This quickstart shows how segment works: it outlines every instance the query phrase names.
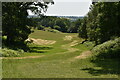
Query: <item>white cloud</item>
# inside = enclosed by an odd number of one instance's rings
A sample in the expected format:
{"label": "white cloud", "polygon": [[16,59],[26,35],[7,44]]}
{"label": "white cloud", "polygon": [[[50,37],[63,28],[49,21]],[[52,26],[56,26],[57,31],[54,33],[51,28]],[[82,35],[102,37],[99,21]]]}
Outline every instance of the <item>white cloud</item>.
{"label": "white cloud", "polygon": [[[51,16],[50,15],[52,16],[55,15],[63,16],[68,15],[73,16],[77,15],[75,16],[85,16],[89,10],[90,4],[93,3],[89,0],[89,2],[76,2],[77,1],[79,0],[76,0],[75,2],[70,2],[71,1],[71,0],[69,0],[69,2],[65,2],[64,1],[67,1],[65,0],[62,2],[59,2],[61,0],[56,0],[54,1],[59,1],[57,2],[55,2],[55,4],[51,6],[49,6],[48,11],[44,14],[47,15]],[[72,1],[73,1],[75,0],[72,0]]]}
{"label": "white cloud", "polygon": [[89,2],[93,0],[91,0],[52,0],[55,2]]}

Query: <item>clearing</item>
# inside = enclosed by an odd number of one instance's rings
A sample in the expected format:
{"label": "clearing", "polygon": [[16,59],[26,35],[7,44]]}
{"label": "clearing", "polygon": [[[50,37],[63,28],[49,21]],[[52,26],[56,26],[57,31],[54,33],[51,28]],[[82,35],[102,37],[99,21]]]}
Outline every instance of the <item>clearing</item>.
{"label": "clearing", "polygon": [[79,43],[83,40],[77,37],[78,34],[76,33],[54,33],[45,31],[35,30],[35,32],[30,35],[29,38],[33,39],[33,42],[36,44],[29,44],[29,45],[31,49],[31,53],[27,52],[23,54],[19,57],[17,57],[3,58],[3,77],[6,78],[115,78],[119,77],[115,74],[109,74],[111,73],[105,74],[101,74],[97,73],[97,75],[92,74],[85,70],[83,70],[91,67],[99,70],[102,68],[96,66],[92,63],[90,62],[89,57],[91,54],[91,53],[87,47],[84,45]]}

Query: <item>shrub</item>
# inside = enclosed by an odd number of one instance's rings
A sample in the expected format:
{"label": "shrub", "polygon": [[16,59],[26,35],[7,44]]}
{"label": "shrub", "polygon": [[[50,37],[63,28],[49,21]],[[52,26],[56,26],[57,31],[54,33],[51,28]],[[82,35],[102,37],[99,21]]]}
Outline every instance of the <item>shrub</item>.
{"label": "shrub", "polygon": [[61,32],[55,29],[53,29],[49,27],[48,28],[44,28],[45,30],[46,31],[51,32],[58,33]]}
{"label": "shrub", "polygon": [[55,24],[54,29],[59,30],[61,29],[61,27],[56,25]]}
{"label": "shrub", "polygon": [[109,58],[107,57],[112,58],[118,58],[120,56],[119,51],[120,53],[120,37],[113,40],[110,40],[106,42],[105,42],[102,44],[95,46],[92,50],[93,54],[97,56],[99,55],[100,57],[104,57]]}
{"label": "shrub", "polygon": [[96,43],[91,41],[87,41],[85,42],[84,43],[85,47],[86,46],[91,50],[94,48],[95,44]]}
{"label": "shrub", "polygon": [[39,25],[38,28],[38,30],[43,30],[45,27],[41,25]]}
{"label": "shrub", "polygon": [[60,31],[53,29],[53,32],[56,33],[60,33]]}
{"label": "shrub", "polygon": [[17,51],[11,49],[5,48],[1,49],[0,50],[0,57],[15,57],[20,56],[21,53],[24,53],[24,51],[20,49]]}

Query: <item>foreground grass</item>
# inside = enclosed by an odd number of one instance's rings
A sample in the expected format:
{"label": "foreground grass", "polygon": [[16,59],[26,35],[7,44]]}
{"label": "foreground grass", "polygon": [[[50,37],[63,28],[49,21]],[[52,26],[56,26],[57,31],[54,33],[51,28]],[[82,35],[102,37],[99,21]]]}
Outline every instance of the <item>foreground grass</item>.
{"label": "foreground grass", "polygon": [[[96,75],[91,73],[93,71],[87,70],[89,69],[93,70],[91,68],[98,70],[98,71],[101,70],[101,67],[97,66],[91,62],[90,58],[84,59],[75,59],[75,57],[80,55],[83,52],[89,50],[85,45],[81,44],[76,45],[72,47],[70,47],[70,45],[74,40],[81,41],[81,39],[77,38],[77,34],[67,34],[55,33],[40,31],[36,30],[38,31],[36,31],[29,36],[33,38],[52,40],[55,40],[56,42],[56,43],[52,45],[48,45],[44,46],[30,44],[29,47],[31,48],[31,52],[29,53],[25,53],[20,56],[40,56],[44,55],[44,56],[39,58],[23,59],[3,59],[3,77],[6,78],[116,78],[118,77],[116,74],[106,73],[105,72],[101,74]],[[72,40],[68,41],[63,40],[64,37],[68,35],[75,37]],[[69,48],[70,49],[76,49],[78,50],[70,51],[66,50]],[[97,62],[100,64],[101,64],[99,61]],[[64,47],[61,46],[65,45],[64,46]],[[106,63],[108,63],[107,61]]]}
{"label": "foreground grass", "polygon": [[[95,67],[95,65],[91,63],[90,62],[90,61],[86,59],[84,60],[77,60],[73,62],[72,62],[68,60],[70,59],[72,55],[71,56],[65,55],[67,56],[63,55],[65,56],[59,56],[61,57],[53,56],[55,57],[54,59],[52,55],[50,58],[50,56],[44,57],[40,59],[32,59],[16,60],[4,60],[3,63],[4,63],[3,66],[3,77],[10,78],[117,78],[117,75],[113,74],[101,74],[103,75],[99,74],[100,75],[90,74],[87,70],[83,70],[88,68],[91,67],[100,70],[98,69],[102,69],[99,67]],[[68,58],[69,56],[69,59]],[[66,58],[68,59],[65,59]]]}

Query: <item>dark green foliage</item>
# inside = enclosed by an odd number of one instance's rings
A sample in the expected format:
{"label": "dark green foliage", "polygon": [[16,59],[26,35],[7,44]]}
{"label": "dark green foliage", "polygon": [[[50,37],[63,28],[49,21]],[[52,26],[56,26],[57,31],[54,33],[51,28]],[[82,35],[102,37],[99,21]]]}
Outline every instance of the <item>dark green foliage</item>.
{"label": "dark green foliage", "polygon": [[[2,27],[3,25],[2,35],[7,37],[6,40],[7,41],[2,42],[7,46],[18,46],[17,43],[24,44],[24,42],[28,37],[28,36],[31,32],[31,30],[29,26],[33,25],[31,24],[31,20],[27,18],[28,14],[27,11],[28,9],[34,12],[35,14],[40,15],[41,15],[41,10],[46,10],[47,6],[47,4],[45,1],[44,3],[38,2],[37,3],[31,2],[26,2],[28,3],[24,2],[3,2],[2,5],[2,21],[3,19],[2,23],[3,21]],[[40,9],[41,8],[42,9],[38,10],[38,5]],[[33,5],[34,5],[34,7],[30,6]]]}
{"label": "dark green foliage", "polygon": [[54,18],[56,17],[51,17],[47,16],[49,17],[45,16],[43,16],[39,18],[35,18],[39,20],[37,21],[39,26],[40,25],[47,27],[53,27],[54,23],[55,25]]}
{"label": "dark green foliage", "polygon": [[52,29],[56,29],[62,32],[67,32],[67,28],[69,25],[70,21],[68,19],[56,17],[49,16],[46,16],[42,17],[41,21],[38,23],[46,27],[51,27]]}
{"label": "dark green foliage", "polygon": [[79,37],[86,39],[89,38],[87,36],[87,32],[86,28],[87,26],[86,25],[87,21],[87,17],[84,17],[81,22],[81,24],[79,28]]}
{"label": "dark green foliage", "polygon": [[85,37],[83,36],[87,36],[87,40],[92,41],[94,41],[96,45],[92,50],[92,56],[90,61],[95,64],[95,68],[89,68],[81,69],[89,72],[87,73],[93,74],[91,75],[97,76],[105,74],[120,74],[119,64],[120,64],[119,60],[120,54],[120,21],[119,23],[120,15],[120,3],[118,2],[97,2],[99,3],[94,3],[91,7],[90,11],[89,11],[85,20],[83,21],[87,22],[84,24],[83,22],[84,26],[82,25],[80,26],[79,31],[79,36],[83,38]]}
{"label": "dark green foliage", "polygon": [[82,24],[81,25],[79,29],[79,36],[83,38],[87,39],[91,41],[95,41],[96,44],[100,44],[108,40],[109,40],[114,37],[119,37],[120,35],[119,31],[120,33],[120,23],[118,17],[120,17],[120,13],[119,6],[120,8],[120,3],[116,2],[108,3],[110,2],[106,3],[102,2],[97,2],[99,3],[95,3],[91,6],[90,10],[87,15],[86,19],[84,19]]}
{"label": "dark green foliage", "polygon": [[60,18],[56,20],[55,25],[61,26],[59,27],[61,28],[60,31],[65,32],[67,32],[67,30],[70,25],[70,20],[64,18]]}
{"label": "dark green foliage", "polygon": [[39,27],[41,25],[47,27],[51,27],[53,29],[60,30],[58,31],[64,32],[77,33],[78,31],[79,26],[81,23],[81,19],[76,20],[76,21],[72,22],[69,20],[70,19],[57,17],[53,16],[55,17],[51,16],[42,16],[38,18],[32,18],[30,19],[34,22],[36,22],[37,26],[35,27]]}
{"label": "dark green foliage", "polygon": [[89,48],[91,50],[95,47],[95,43],[91,41],[85,41],[83,44]]}
{"label": "dark green foliage", "polygon": [[115,40],[111,40],[99,45],[98,45],[92,49],[92,50],[94,54],[94,55],[104,58],[102,57],[107,58],[119,58],[120,56],[120,52],[119,54],[120,50],[120,38],[116,38]]}
{"label": "dark green foliage", "polygon": [[38,30],[43,30],[45,27],[41,25],[37,26]]}
{"label": "dark green foliage", "polygon": [[78,32],[78,29],[81,24],[81,20],[83,19],[79,19],[74,22],[74,27],[73,32]]}
{"label": "dark green foliage", "polygon": [[60,30],[60,26],[55,25],[53,28],[57,30]]}
{"label": "dark green foliage", "polygon": [[27,14],[26,10],[25,12],[24,9],[18,7],[22,4],[20,3],[2,3],[3,7],[2,5],[3,10],[2,13],[3,13],[2,18],[3,16],[3,26],[2,24],[3,28],[3,37],[4,35],[7,36],[7,40],[6,41],[8,45],[12,44],[17,41],[24,41],[27,37],[29,33],[30,35],[30,30],[26,25],[25,27],[27,20],[26,18],[25,18]]}
{"label": "dark green foliage", "polygon": [[79,19],[73,22],[71,22],[69,29],[68,27],[68,32],[75,33],[79,32],[78,31],[79,26],[80,28],[81,22],[82,19]]}
{"label": "dark green foliage", "polygon": [[92,56],[90,61],[96,65],[94,66],[99,68],[98,69],[96,68],[92,68],[92,67],[90,68],[86,68],[82,70],[86,70],[91,74],[97,76],[101,75],[102,73],[102,75],[105,74],[115,74],[119,75],[120,73],[119,64],[120,64],[119,60],[120,61],[119,57],[120,59],[120,52],[119,54],[120,50],[120,37],[113,40],[110,40],[106,42],[102,43],[104,44],[97,45],[97,46],[93,48],[92,53],[93,51],[93,58]]}
{"label": "dark green foliage", "polygon": [[120,52],[119,54],[120,50],[120,37],[113,40],[110,40],[106,42],[105,42],[102,44],[98,45],[92,49],[92,57],[90,59],[91,62],[94,63],[95,66],[93,67],[85,68],[81,70],[84,70],[91,74],[95,76],[99,76],[105,74],[112,74],[110,75],[114,74],[119,75],[120,73],[119,64],[120,64],[119,60],[120,61],[119,57],[120,59]]}
{"label": "dark green foliage", "polygon": [[1,56],[4,57],[15,57],[20,56],[20,54],[24,53],[24,51],[19,49],[20,50],[15,51],[17,50],[13,50],[5,48],[4,49],[0,49],[0,58]]}

